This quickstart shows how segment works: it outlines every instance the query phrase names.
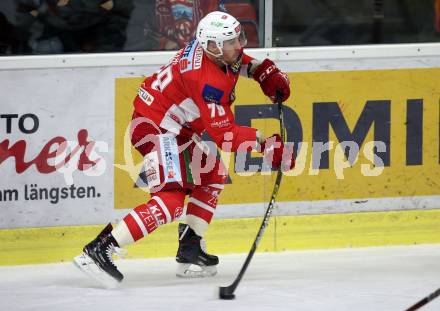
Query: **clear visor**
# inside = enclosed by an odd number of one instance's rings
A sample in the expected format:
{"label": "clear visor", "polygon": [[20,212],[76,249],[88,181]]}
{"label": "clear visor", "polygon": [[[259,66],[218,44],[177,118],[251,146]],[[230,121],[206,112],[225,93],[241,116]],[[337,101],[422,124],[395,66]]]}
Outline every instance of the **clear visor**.
{"label": "clear visor", "polygon": [[247,41],[244,30],[242,29],[240,32],[239,36],[233,39],[223,41],[223,51],[226,52],[230,51],[239,50],[245,47],[247,43]]}

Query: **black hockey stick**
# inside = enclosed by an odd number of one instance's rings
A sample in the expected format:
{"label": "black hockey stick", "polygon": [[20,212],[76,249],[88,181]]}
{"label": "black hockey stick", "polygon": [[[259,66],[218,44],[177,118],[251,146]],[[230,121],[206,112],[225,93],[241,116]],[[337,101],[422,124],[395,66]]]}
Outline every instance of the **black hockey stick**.
{"label": "black hockey stick", "polygon": [[[275,183],[271,198],[268,206],[265,213],[263,220],[250,251],[239,273],[234,281],[231,285],[224,287],[219,287],[219,299],[225,299],[230,300],[235,298],[234,292],[246,271],[251,260],[264,233],[266,227],[271,216],[272,211],[274,207],[275,199],[277,195],[281,182],[283,174],[281,164],[278,169]],[[283,115],[282,98],[282,93],[279,91],[277,91],[276,95],[279,113],[280,129],[281,140],[285,142],[284,125]]]}
{"label": "black hockey stick", "polygon": [[409,308],[404,311],[413,311],[417,310],[421,307],[425,305],[437,297],[440,296],[440,288],[438,289],[422,299],[415,304]]}

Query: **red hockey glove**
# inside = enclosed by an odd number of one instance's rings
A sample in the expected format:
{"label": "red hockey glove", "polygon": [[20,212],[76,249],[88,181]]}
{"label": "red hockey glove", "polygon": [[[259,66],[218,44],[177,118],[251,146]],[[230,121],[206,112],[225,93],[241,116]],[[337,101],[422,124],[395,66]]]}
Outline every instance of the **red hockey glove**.
{"label": "red hockey glove", "polygon": [[293,159],[293,145],[291,145],[292,148],[288,148],[291,150],[285,150],[285,146],[284,141],[283,143],[279,134],[275,134],[265,140],[261,145],[261,149],[264,157],[271,165],[272,169],[277,169],[281,166],[282,171],[288,171],[294,168],[295,164],[295,160]]}
{"label": "red hockey glove", "polygon": [[259,83],[264,94],[270,98],[274,103],[276,100],[276,91],[280,90],[283,95],[282,102],[288,99],[290,95],[290,82],[286,74],[280,71],[271,60],[265,59],[257,68],[253,74],[253,78]]}

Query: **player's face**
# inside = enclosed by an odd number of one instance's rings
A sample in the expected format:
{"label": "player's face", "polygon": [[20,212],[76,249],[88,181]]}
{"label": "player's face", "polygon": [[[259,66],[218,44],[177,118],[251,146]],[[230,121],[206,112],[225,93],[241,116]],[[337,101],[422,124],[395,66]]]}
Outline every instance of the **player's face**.
{"label": "player's face", "polygon": [[224,41],[223,44],[223,59],[226,63],[231,64],[235,63],[237,59],[242,52],[243,47],[246,45],[246,41],[244,36],[239,36],[239,37],[229,40]]}

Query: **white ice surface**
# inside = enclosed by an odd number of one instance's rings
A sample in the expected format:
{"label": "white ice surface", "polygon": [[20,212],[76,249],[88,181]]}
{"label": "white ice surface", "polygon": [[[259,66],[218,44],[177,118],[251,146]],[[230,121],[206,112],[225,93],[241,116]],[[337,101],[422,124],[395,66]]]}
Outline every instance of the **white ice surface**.
{"label": "white ice surface", "polygon": [[[221,256],[218,276],[206,279],[182,279],[174,277],[175,263],[173,258],[141,260],[121,260],[116,262],[126,278],[118,290],[104,290],[84,275],[71,263],[0,267],[0,310],[86,310],[90,311],[173,310],[194,311],[225,310],[304,310],[371,311],[394,310],[401,311],[440,287],[440,245],[423,245],[419,246],[350,249],[272,253],[257,253],[236,292],[237,298],[231,302],[217,299],[218,286],[231,284],[242,264],[246,254]],[[440,310],[440,297],[419,310]]]}

